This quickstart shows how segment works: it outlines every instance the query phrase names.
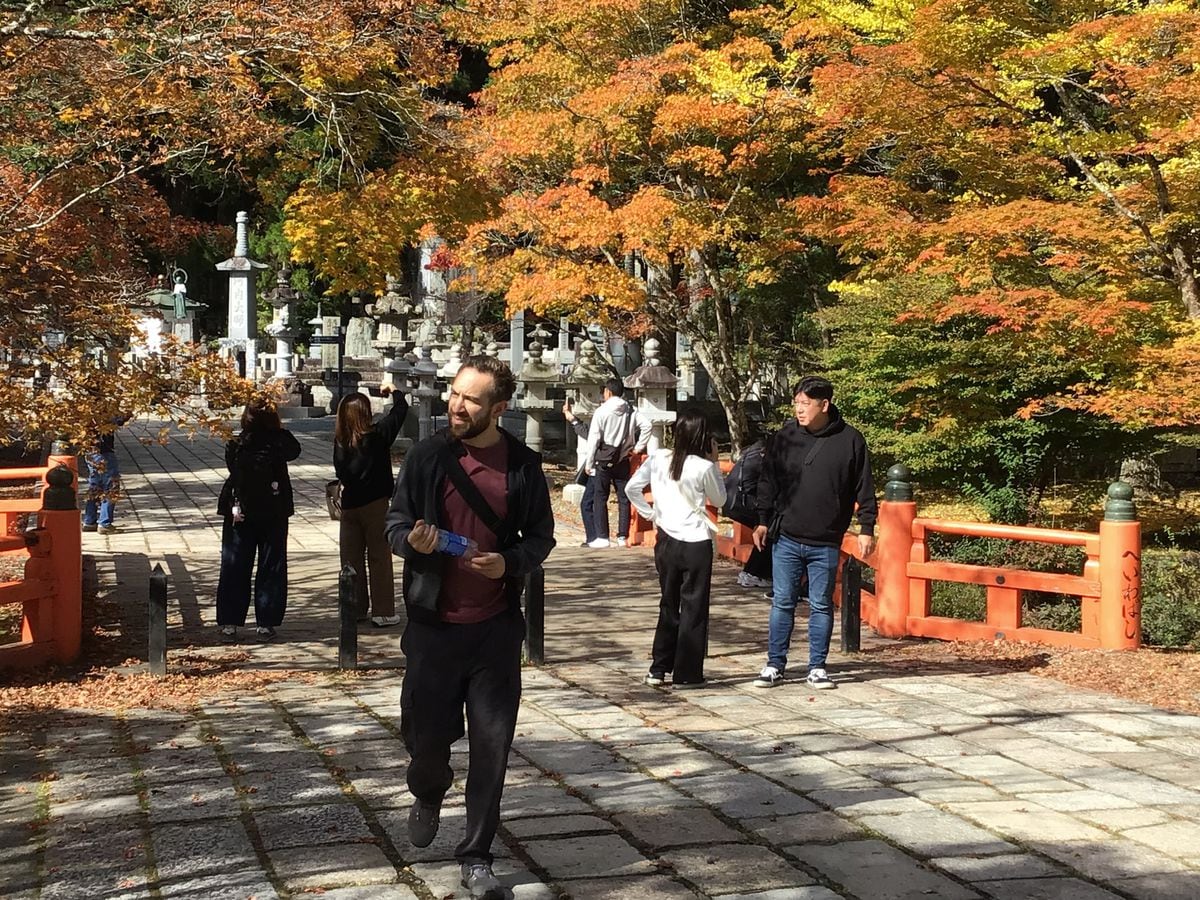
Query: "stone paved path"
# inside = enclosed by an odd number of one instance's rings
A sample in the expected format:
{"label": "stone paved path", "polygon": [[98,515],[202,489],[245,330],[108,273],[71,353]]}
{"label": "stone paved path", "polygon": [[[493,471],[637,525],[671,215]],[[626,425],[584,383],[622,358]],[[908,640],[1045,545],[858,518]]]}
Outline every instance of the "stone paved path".
{"label": "stone paved path", "polygon": [[[680,694],[642,686],[655,607],[652,559],[645,550],[581,551],[566,530],[547,568],[547,668],[529,671],[505,799],[496,870],[519,898],[759,898],[763,900],[990,898],[1003,899],[1200,898],[1200,721],[1019,673],[997,675],[965,667],[915,673],[834,654],[837,691],[812,693],[794,682],[766,692],[746,683],[761,661],[767,603],[734,585],[735,568],[720,566],[716,574],[709,688]],[[461,784],[449,795],[438,840],[424,851],[407,844],[403,749],[398,739],[400,673],[383,668],[349,679],[327,675],[335,656],[335,530],[318,505],[328,473],[329,436],[311,425],[293,475],[300,497],[292,535],[292,607],[277,645],[243,644],[247,665],[309,670],[311,683],[285,678],[258,694],[209,698],[194,713],[67,711],[38,731],[0,736],[0,895],[23,898],[270,898],[318,892],[327,898],[461,898],[451,852],[462,831]],[[172,576],[172,647],[212,654],[212,601],[218,540],[213,510],[220,481],[218,447],[209,440],[143,448],[125,431],[121,447],[130,499],[120,510],[122,534],[85,537],[102,588],[139,611],[150,566],[161,561]],[[397,632],[364,632],[362,656],[377,668],[401,664]]]}

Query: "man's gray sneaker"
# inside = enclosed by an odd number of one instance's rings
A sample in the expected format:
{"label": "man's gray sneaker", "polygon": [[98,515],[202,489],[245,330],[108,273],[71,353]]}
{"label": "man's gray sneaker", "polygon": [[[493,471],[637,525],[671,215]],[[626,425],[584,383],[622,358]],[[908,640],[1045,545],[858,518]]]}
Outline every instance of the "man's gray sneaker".
{"label": "man's gray sneaker", "polygon": [[806,684],[811,688],[817,690],[835,689],[838,686],[828,676],[825,669],[821,668],[813,668],[809,673],[806,680]]}
{"label": "man's gray sneaker", "polygon": [[436,804],[428,804],[419,800],[415,800],[410,810],[408,821],[408,833],[410,843],[417,847],[422,848],[429,846],[437,835],[440,822],[440,802]]}
{"label": "man's gray sneaker", "polygon": [[767,688],[774,687],[784,679],[783,673],[773,666],[767,665],[753,682],[754,687]]}
{"label": "man's gray sneaker", "polygon": [[491,865],[483,862],[466,862],[461,865],[462,875],[461,880],[463,887],[467,888],[471,897],[477,900],[507,900],[511,895],[493,873]]}

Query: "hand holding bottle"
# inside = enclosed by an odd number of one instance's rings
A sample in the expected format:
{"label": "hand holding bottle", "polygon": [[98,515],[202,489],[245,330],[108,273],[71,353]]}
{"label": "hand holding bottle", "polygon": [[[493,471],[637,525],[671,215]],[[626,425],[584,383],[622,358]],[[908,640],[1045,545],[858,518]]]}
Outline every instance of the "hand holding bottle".
{"label": "hand holding bottle", "polygon": [[419,518],[406,538],[408,542],[417,553],[428,554],[434,552],[438,536],[438,528],[431,524],[427,524]]}

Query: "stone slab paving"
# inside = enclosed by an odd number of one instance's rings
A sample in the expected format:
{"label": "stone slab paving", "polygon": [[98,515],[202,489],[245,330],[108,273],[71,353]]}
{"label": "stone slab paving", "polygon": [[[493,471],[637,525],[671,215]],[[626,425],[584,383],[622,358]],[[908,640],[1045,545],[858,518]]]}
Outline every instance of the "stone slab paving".
{"label": "stone slab paving", "polygon": [[[683,693],[643,686],[656,605],[652,557],[644,550],[584,551],[568,528],[547,567],[547,668],[527,669],[495,867],[516,898],[723,898],[727,900],[913,900],[926,898],[1194,900],[1200,892],[1200,721],[1017,672],[1000,675],[966,667],[913,671],[876,665],[870,652],[831,659],[840,690],[810,694],[799,682],[764,691],[748,685],[762,658],[767,602],[734,586],[735,568],[721,564],[715,573],[708,687]],[[214,640],[212,599],[220,548],[214,502],[223,476],[219,444],[210,440],[139,443],[157,430],[146,423],[122,431],[120,449],[129,498],[120,507],[116,536],[84,535],[99,588],[130,616],[144,611],[148,573],[160,562],[171,580],[171,666],[232,657],[239,666],[279,670],[279,678],[259,692],[209,697],[191,712],[64,710],[39,725],[0,734],[0,895],[24,898],[289,898],[314,893],[337,899],[462,897],[452,853],[464,827],[461,782],[448,796],[438,839],[421,851],[406,841],[405,752],[399,738],[399,632],[368,630],[361,635],[362,674],[336,676],[336,525],[323,517],[323,486],[330,473],[329,422],[298,427],[304,453],[292,470],[298,497],[291,533],[291,601],[279,642],[225,647]],[[464,775],[467,747],[459,744],[452,763]]]}

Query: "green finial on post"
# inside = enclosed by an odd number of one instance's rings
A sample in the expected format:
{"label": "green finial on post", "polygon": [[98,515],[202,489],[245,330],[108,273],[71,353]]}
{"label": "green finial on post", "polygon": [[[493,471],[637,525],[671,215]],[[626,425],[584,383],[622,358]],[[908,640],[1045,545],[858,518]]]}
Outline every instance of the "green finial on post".
{"label": "green finial on post", "polygon": [[1133,500],[1134,494],[1133,486],[1125,482],[1117,481],[1108,486],[1104,514],[1104,521],[1128,522],[1137,521],[1137,513],[1136,506]]}
{"label": "green finial on post", "polygon": [[48,472],[45,477],[48,486],[43,494],[43,509],[52,511],[73,510],[77,508],[77,500],[74,488],[74,475],[67,466],[60,464]]}
{"label": "green finial on post", "polygon": [[888,480],[885,486],[885,500],[892,501],[908,502],[914,499],[911,470],[905,464],[896,464],[889,468],[887,475]]}

